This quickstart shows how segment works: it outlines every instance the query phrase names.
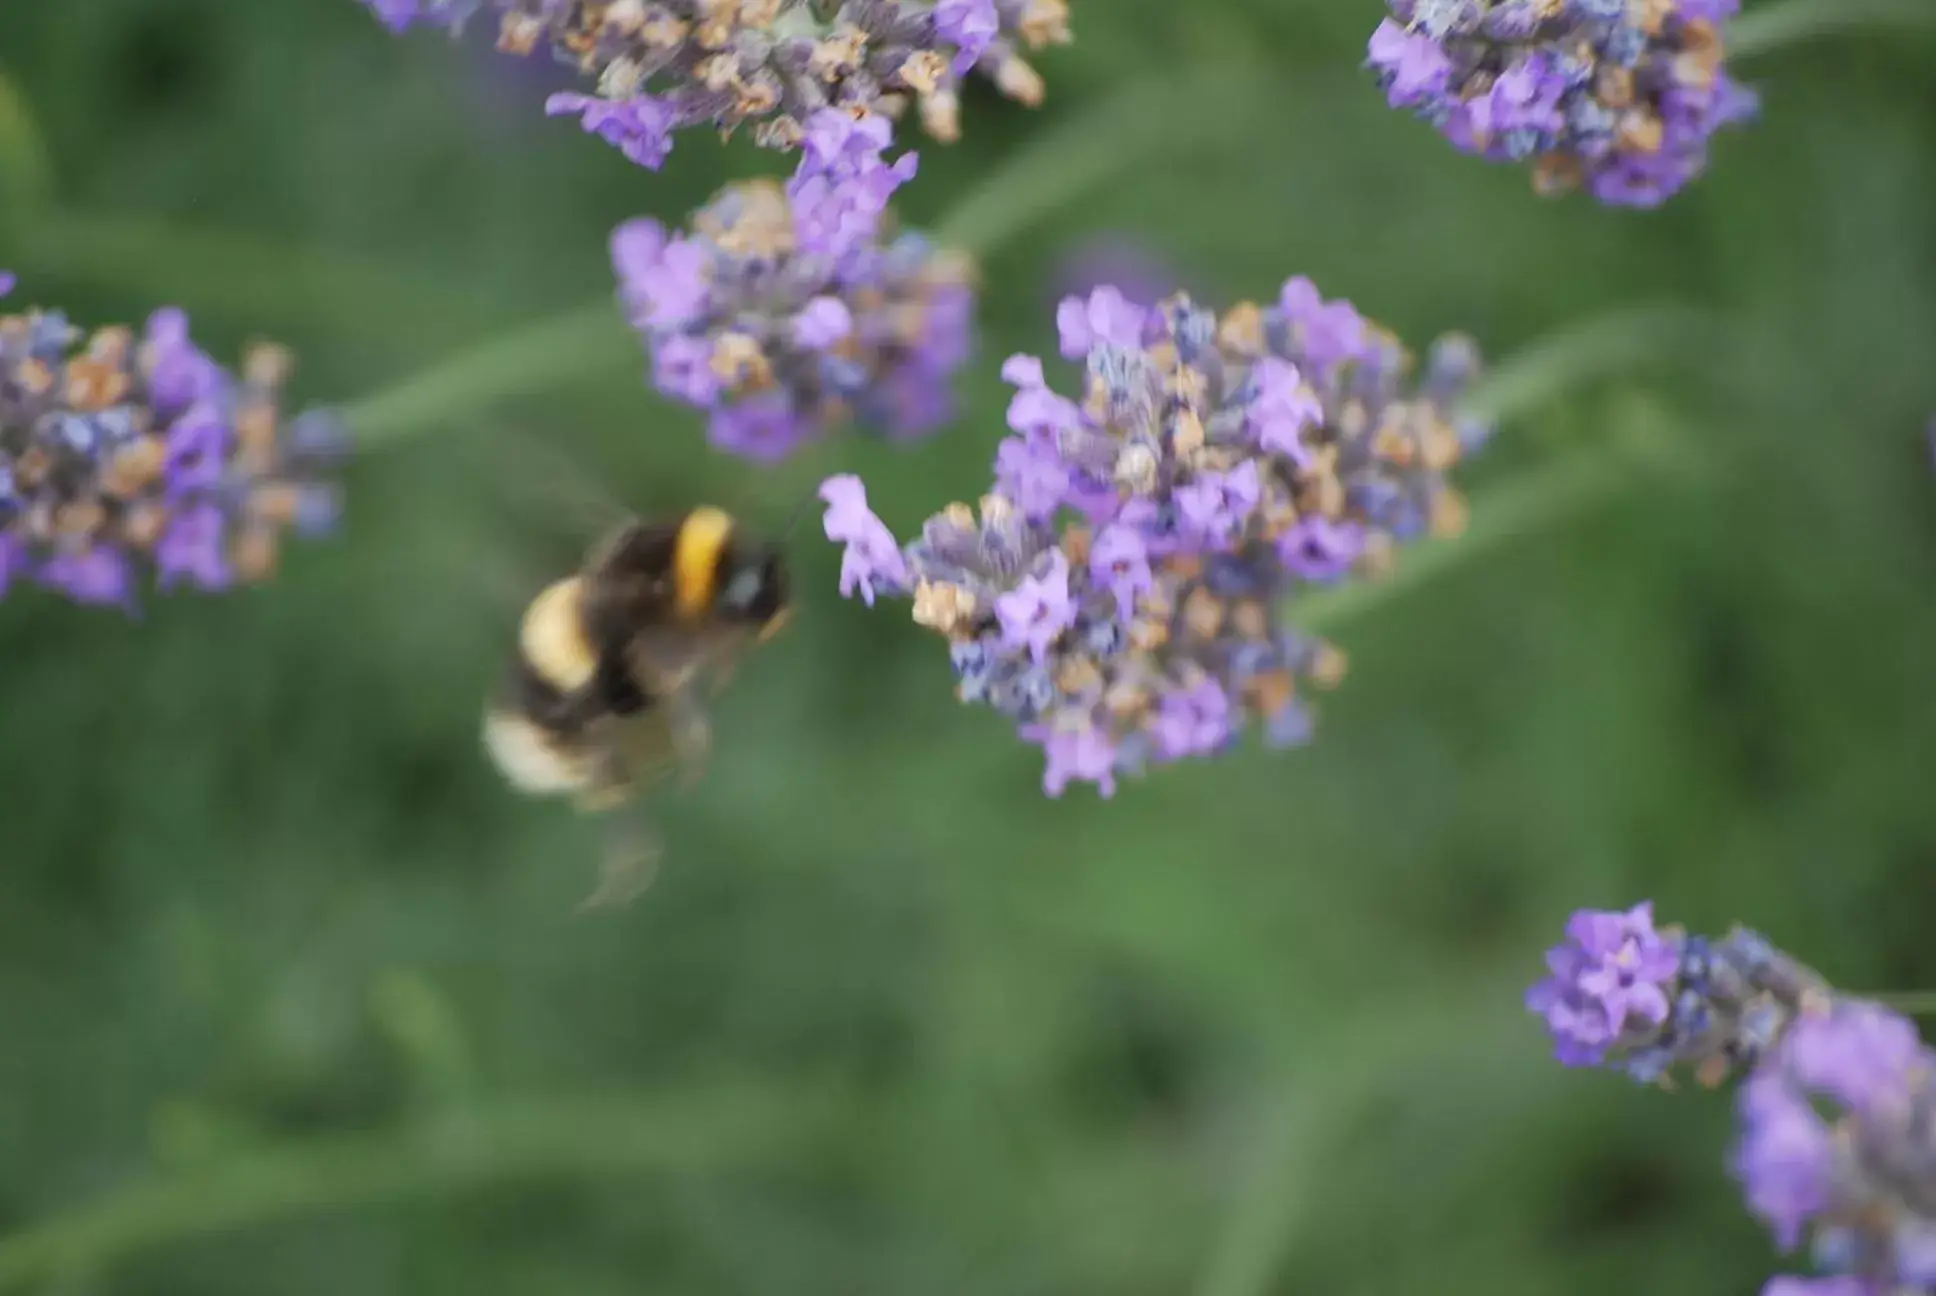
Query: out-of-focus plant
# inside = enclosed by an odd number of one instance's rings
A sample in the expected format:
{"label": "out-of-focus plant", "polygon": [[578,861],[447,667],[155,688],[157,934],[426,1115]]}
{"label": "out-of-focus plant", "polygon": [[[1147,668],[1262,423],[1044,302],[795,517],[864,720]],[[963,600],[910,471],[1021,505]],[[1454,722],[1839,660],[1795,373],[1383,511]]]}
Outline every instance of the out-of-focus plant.
{"label": "out-of-focus plant", "polygon": [[[182,585],[209,592],[267,578],[275,569],[281,536],[290,529],[313,534],[334,522],[338,500],[328,474],[345,443],[340,420],[324,410],[289,417],[281,407],[281,389],[292,364],[287,351],[263,344],[249,350],[237,375],[218,364],[190,340],[185,314],[166,308],[152,315],[141,332],[113,326],[86,336],[59,312],[35,310],[0,317],[0,591],[24,576],[82,603],[133,608],[140,576],[149,572],[163,591]],[[12,290],[12,276],[0,274],[0,296]]]}
{"label": "out-of-focus plant", "polygon": [[711,440],[720,448],[758,460],[776,460],[849,417],[893,439],[908,439],[938,430],[953,414],[952,377],[970,349],[974,299],[970,265],[913,233],[892,231],[887,200],[916,170],[911,152],[889,165],[881,156],[891,137],[887,120],[827,109],[812,118],[800,169],[785,188],[764,180],[730,185],[692,218],[690,232],[673,234],[651,219],[630,221],[614,232],[612,251],[626,314],[651,351],[655,384],[662,393],[711,412]]}
{"label": "out-of-focus plant", "polygon": [[1408,108],[1438,128],[1456,147],[1497,161],[1532,162],[1535,187],[1547,194],[1582,187],[1603,203],[1655,207],[1692,180],[1705,167],[1709,137],[1718,129],[1753,116],[1755,97],[1732,80],[1724,66],[1724,23],[1738,10],[1739,0],[1488,0],[1476,4],[1441,0],[1391,0],[1391,14],[1370,39],[1369,60],[1393,107]]}
{"label": "out-of-focus plant", "polygon": [[520,0],[363,0],[392,31],[423,24],[456,29],[484,11],[497,15],[500,49],[523,56],[545,49],[595,82],[596,94],[562,93],[550,96],[547,112],[580,116],[584,128],[618,147],[635,163],[655,169],[664,163],[678,130],[708,123],[727,133],[750,123],[756,141],[767,148],[800,148],[812,115],[824,109],[899,114],[912,100],[928,133],[946,142],[958,138],[962,78],[972,73],[988,77],[1005,95],[1032,106],[1042,101],[1044,81],[1020,52],[1069,41],[1067,0],[640,0],[535,6]]}

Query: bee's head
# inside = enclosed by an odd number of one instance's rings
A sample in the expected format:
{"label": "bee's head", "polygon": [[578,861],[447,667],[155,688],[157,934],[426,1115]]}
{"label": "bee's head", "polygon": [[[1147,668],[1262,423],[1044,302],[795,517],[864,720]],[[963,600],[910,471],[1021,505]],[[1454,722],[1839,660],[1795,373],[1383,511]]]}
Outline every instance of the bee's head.
{"label": "bee's head", "polygon": [[722,618],[766,633],[776,630],[786,614],[790,603],[790,589],[787,568],[780,550],[770,543],[743,538],[730,547],[721,571],[717,597],[717,611]]}

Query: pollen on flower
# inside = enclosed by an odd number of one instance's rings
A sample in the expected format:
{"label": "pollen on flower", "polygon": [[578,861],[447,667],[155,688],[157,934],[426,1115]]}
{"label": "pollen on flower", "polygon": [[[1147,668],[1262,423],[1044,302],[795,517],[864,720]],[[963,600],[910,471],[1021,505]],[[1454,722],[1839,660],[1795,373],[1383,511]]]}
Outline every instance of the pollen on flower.
{"label": "pollen on flower", "polygon": [[[995,488],[975,510],[951,504],[899,550],[898,589],[913,592],[915,621],[947,637],[959,697],[1000,710],[1045,751],[1044,788],[1054,796],[1072,782],[1091,782],[1109,796],[1119,777],[1155,764],[1222,753],[1252,728],[1275,746],[1307,742],[1312,727],[1301,686],[1330,687],[1343,678],[1344,655],[1294,627],[1297,592],[1360,575],[1457,506],[1443,470],[1487,434],[1457,403],[1478,369],[1471,343],[1453,338],[1434,346],[1421,383],[1410,384],[1404,348],[1344,302],[1325,302],[1307,280],[1295,279],[1272,307],[1238,306],[1220,321],[1182,295],[1148,308],[1108,286],[1061,302],[1056,317],[1062,356],[1083,364],[1080,403],[1050,388],[1040,358],[1014,355],[1001,368],[1015,392],[995,462]],[[829,534],[849,544],[842,570],[884,571],[878,519],[855,512],[856,481],[830,480]]]}
{"label": "pollen on flower", "polygon": [[895,190],[915,173],[915,155],[885,161],[891,135],[884,119],[827,110],[811,119],[797,173],[784,189],[769,180],[731,184],[694,216],[689,232],[675,233],[645,218],[619,226],[610,242],[621,302],[650,353],[654,383],[662,393],[711,413],[710,439],[723,450],[758,460],[778,460],[833,427],[849,422],[892,439],[912,439],[939,429],[953,415],[952,377],[971,350],[974,301],[971,265],[960,255],[938,251],[917,233],[894,231],[888,203]]}
{"label": "pollen on flower", "polygon": [[[281,406],[281,387],[291,367],[288,353],[271,345],[252,348],[236,375],[216,363],[189,339],[185,314],[166,308],[151,316],[142,332],[112,326],[86,336],[58,312],[34,310],[0,317],[0,594],[21,576],[59,591],[77,603],[134,609],[138,587],[149,577],[164,591],[182,585],[215,592],[272,575],[284,533],[327,529],[338,508],[330,471],[347,442],[334,416],[316,410],[291,419]],[[0,296],[10,287],[10,278],[0,274]]]}
{"label": "pollen on flower", "polygon": [[1534,188],[1545,195],[1582,187],[1601,203],[1636,207],[1656,207],[1698,176],[1707,164],[1709,138],[1718,130],[1754,116],[1756,96],[1730,79],[1724,67],[1723,24],[1740,8],[1737,0],[1465,0],[1389,0],[1390,15],[1371,36],[1367,59],[1393,107],[1409,109],[1441,131],[1457,148],[1496,161],[1531,163]]}
{"label": "pollen on flower", "polygon": [[709,124],[726,135],[748,124],[760,146],[790,151],[801,146],[813,115],[826,109],[896,118],[912,101],[935,138],[947,141],[958,135],[962,79],[974,73],[989,79],[1000,92],[1032,106],[1043,100],[1043,80],[1020,52],[1069,41],[1067,0],[651,0],[585,0],[535,5],[529,0],[362,0],[392,32],[430,25],[453,31],[494,14],[502,52],[528,57],[543,48],[582,73],[592,92],[552,96],[547,112],[579,116],[584,129],[609,141],[642,167],[661,167],[679,130]]}

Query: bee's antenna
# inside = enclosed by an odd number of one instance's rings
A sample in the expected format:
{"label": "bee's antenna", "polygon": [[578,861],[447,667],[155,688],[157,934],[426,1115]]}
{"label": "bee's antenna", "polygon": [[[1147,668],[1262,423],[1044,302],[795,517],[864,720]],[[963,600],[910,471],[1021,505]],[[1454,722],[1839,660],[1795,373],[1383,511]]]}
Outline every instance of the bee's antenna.
{"label": "bee's antenna", "polygon": [[817,487],[806,495],[795,505],[793,512],[781,533],[781,540],[790,539],[797,528],[811,513],[819,500]]}

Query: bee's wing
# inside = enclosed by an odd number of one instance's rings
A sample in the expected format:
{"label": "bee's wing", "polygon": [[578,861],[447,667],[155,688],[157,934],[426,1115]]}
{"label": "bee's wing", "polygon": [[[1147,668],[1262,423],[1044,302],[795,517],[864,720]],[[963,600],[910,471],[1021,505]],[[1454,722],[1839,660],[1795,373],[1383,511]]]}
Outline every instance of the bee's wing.
{"label": "bee's wing", "polygon": [[570,517],[588,533],[605,534],[629,519],[631,513],[589,471],[558,445],[522,429],[506,426],[493,429],[489,448],[502,467],[504,480],[515,483],[518,493],[539,506],[546,515]]}
{"label": "bee's wing", "polygon": [[681,762],[672,715],[666,705],[656,703],[638,714],[627,716],[605,716],[598,723],[597,741],[613,754],[615,765],[622,770],[629,791],[659,782],[677,770]]}
{"label": "bee's wing", "polygon": [[634,677],[653,698],[653,704],[639,720],[652,717],[669,741],[674,761],[688,786],[703,773],[711,749],[711,729],[699,686],[704,673],[716,667],[734,638],[710,629],[702,632],[650,630],[635,635],[627,647],[627,664]]}
{"label": "bee's wing", "polygon": [[[474,591],[490,615],[512,623],[537,593],[561,575],[578,568],[582,559],[579,536],[604,529],[609,521],[627,517],[625,510],[559,448],[531,434],[502,425],[491,425],[483,438],[495,481],[509,484],[511,500],[492,508],[490,525],[433,531],[428,542],[438,572],[457,586]],[[567,548],[553,542],[558,538],[544,533],[562,517],[573,540]]]}
{"label": "bee's wing", "polygon": [[619,812],[605,816],[602,825],[605,841],[596,887],[579,906],[582,913],[610,906],[629,904],[649,889],[657,879],[664,851],[663,844],[656,829],[635,803]]}

